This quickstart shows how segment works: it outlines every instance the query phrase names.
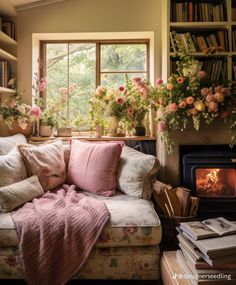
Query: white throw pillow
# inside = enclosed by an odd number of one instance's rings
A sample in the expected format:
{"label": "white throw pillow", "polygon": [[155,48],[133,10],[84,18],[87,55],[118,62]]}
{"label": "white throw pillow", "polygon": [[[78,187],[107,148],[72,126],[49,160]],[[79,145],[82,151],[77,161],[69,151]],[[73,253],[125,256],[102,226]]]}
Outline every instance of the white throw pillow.
{"label": "white throw pillow", "polygon": [[40,183],[39,184],[38,176],[34,175],[22,181],[0,188],[0,211],[4,212],[8,212],[20,206],[29,201],[30,201],[34,198],[42,196],[44,192]]}
{"label": "white throw pillow", "polygon": [[19,144],[22,144],[27,142],[27,141],[24,135],[20,134],[16,134],[16,135],[5,137],[0,137],[0,155],[5,155],[9,153],[13,148]]}
{"label": "white throw pillow", "polygon": [[0,187],[8,186],[9,185],[20,181],[23,180],[28,177],[28,175],[26,167],[23,159],[18,149],[15,147],[6,155],[4,155],[0,156]]}

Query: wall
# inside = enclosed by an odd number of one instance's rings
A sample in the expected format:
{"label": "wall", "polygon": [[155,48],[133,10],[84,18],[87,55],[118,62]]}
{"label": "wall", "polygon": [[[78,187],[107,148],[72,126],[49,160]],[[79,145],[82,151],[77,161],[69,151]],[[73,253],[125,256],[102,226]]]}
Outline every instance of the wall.
{"label": "wall", "polygon": [[56,33],[79,32],[107,32],[154,31],[155,35],[155,72],[155,77],[160,76],[161,65],[159,56],[161,48],[161,0],[64,0],[66,1],[51,5],[34,8],[18,12],[17,23],[18,21],[18,30],[17,34],[18,42],[18,85],[20,90],[26,90],[25,101],[31,104],[32,76],[32,33]]}

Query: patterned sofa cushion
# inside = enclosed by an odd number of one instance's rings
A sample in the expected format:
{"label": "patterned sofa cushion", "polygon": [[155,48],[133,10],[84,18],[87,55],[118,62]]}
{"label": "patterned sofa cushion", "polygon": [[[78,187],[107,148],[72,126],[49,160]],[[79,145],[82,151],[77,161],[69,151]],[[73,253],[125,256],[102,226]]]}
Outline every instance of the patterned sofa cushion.
{"label": "patterned sofa cushion", "polygon": [[160,166],[158,159],[154,156],[145,154],[135,150],[125,145],[122,150],[121,158],[118,169],[117,176],[117,188],[124,193],[137,198],[141,198],[149,200],[151,199],[152,192],[155,179]]}
{"label": "patterned sofa cushion", "polygon": [[[156,245],[161,242],[161,228],[160,221],[155,211],[151,202],[143,199],[140,199],[119,193],[115,196],[111,197],[104,197],[86,192],[83,192],[87,195],[92,196],[104,201],[106,204],[111,216],[110,220],[104,229],[95,247],[103,248],[108,247],[133,246]],[[19,242],[17,236],[15,227],[10,214],[4,214],[0,213],[0,246],[17,246]]]}

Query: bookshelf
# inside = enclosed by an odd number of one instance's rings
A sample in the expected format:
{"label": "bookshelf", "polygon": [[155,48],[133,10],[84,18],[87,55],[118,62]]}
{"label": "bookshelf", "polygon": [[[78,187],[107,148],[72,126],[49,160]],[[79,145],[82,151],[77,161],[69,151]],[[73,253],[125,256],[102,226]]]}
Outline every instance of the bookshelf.
{"label": "bookshelf", "polygon": [[0,98],[6,94],[14,94],[15,90],[8,88],[8,83],[9,79],[15,78],[14,74],[16,74],[16,64],[17,60],[16,55],[16,51],[17,43],[15,39],[15,22],[16,12],[14,6],[8,1],[1,1],[0,16]]}
{"label": "bookshelf", "polygon": [[162,75],[165,80],[169,77],[172,72],[175,72],[175,63],[179,58],[175,55],[178,51],[178,41],[185,48],[186,52],[195,56],[202,64],[202,69],[208,72],[212,77],[212,81],[219,82],[227,80],[231,82],[235,90],[236,88],[236,0],[201,0],[197,1],[189,0],[166,0],[162,2],[162,61]]}

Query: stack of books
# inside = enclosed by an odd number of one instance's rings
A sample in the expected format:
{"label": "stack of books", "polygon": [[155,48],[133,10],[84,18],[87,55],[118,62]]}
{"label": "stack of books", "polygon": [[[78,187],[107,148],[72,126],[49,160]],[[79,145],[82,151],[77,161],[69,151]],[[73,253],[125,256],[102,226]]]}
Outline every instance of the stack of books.
{"label": "stack of books", "polygon": [[180,223],[180,227],[178,227],[179,234],[177,236],[179,243],[180,250],[176,250],[176,258],[179,264],[192,284],[197,285],[199,284],[206,285],[236,284],[236,222],[231,222],[221,217],[204,220],[201,222],[199,221],[187,222]]}

